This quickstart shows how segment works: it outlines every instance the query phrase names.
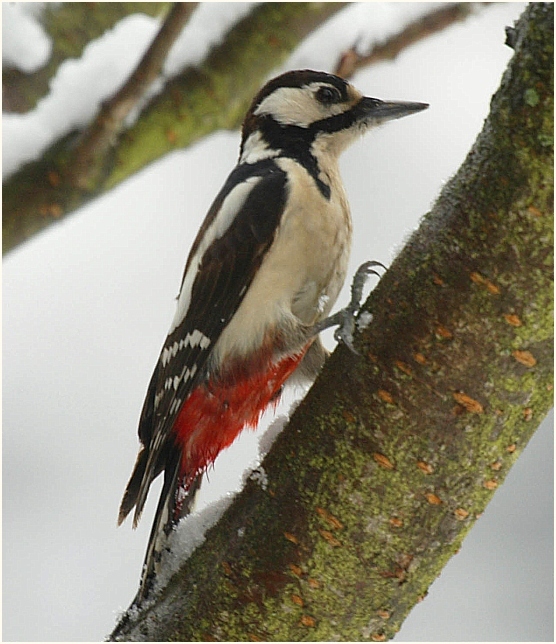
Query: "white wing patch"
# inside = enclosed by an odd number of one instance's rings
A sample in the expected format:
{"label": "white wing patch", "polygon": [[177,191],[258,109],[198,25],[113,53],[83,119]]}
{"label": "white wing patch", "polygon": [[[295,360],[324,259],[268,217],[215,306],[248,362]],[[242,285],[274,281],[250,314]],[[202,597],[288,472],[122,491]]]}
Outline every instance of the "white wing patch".
{"label": "white wing patch", "polygon": [[262,180],[261,176],[250,177],[233,188],[225,198],[218,213],[206,231],[185,275],[178,299],[177,308],[169,333],[173,332],[182,322],[186,316],[190,305],[192,288],[202,259],[205,252],[215,240],[221,238],[226,232],[243,206],[253,188]]}
{"label": "white wing patch", "polygon": [[174,358],[179,351],[188,346],[193,347],[199,346],[203,349],[207,349],[211,342],[210,338],[206,337],[200,330],[195,330],[192,332],[187,334],[184,338],[179,341],[175,341],[171,346],[164,349],[161,358],[163,367],[173,358]]}

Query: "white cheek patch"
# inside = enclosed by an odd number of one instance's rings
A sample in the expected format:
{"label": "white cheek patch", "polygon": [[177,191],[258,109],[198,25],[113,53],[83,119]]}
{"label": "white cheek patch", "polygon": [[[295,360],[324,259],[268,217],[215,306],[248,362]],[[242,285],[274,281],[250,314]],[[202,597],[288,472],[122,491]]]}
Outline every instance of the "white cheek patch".
{"label": "white cheek patch", "polygon": [[318,102],[315,96],[316,91],[324,85],[318,83],[303,87],[284,87],[276,90],[262,101],[255,111],[255,115],[268,114],[281,124],[297,126],[307,128],[313,123],[347,111],[351,108],[351,104],[339,103],[325,106]]}
{"label": "white cheek patch", "polygon": [[233,188],[225,198],[218,213],[206,232],[191,262],[188,270],[184,278],[178,299],[177,308],[169,333],[173,332],[182,322],[186,316],[190,305],[192,288],[204,254],[213,242],[225,234],[244,204],[254,187],[261,181],[262,177],[256,176],[247,179]]}
{"label": "white cheek patch", "polygon": [[255,111],[255,115],[269,114],[277,121],[283,124],[295,125],[306,128],[313,122],[321,119],[322,115],[314,98],[313,91],[308,88],[283,87],[276,90],[262,101]]}

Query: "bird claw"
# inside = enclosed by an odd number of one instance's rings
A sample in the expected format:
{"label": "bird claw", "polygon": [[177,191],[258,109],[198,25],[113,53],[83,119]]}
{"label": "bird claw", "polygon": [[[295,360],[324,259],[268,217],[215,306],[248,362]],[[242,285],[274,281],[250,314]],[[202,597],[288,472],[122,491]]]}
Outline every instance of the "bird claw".
{"label": "bird claw", "polygon": [[353,279],[351,287],[351,299],[349,304],[343,309],[314,326],[314,331],[317,333],[332,326],[338,325],[338,327],[334,332],[334,337],[337,342],[341,342],[347,346],[353,354],[360,355],[353,345],[353,334],[355,330],[356,322],[356,316],[359,312],[365,284],[369,276],[374,274],[380,278],[380,274],[374,269],[380,267],[386,270],[386,267],[381,263],[377,261],[368,261],[361,265],[357,270]]}

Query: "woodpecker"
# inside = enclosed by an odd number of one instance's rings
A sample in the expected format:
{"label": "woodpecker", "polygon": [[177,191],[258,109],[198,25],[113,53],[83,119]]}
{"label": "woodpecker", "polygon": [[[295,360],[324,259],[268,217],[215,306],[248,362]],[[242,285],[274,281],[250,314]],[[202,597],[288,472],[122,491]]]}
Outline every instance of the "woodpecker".
{"label": "woodpecker", "polygon": [[[141,447],[121,503],[118,524],[134,509],[133,526],[138,524],[151,482],[164,471],[164,481],[148,545],[139,591],[134,603],[139,604],[149,595],[169,533],[190,510],[204,472],[245,427],[255,427],[266,406],[277,401],[286,381],[315,378],[327,355],[317,333],[342,319],[342,315],[328,317],[346,277],[352,230],[350,211],[338,168],[338,156],[352,142],[371,127],[426,109],[428,104],[412,102],[387,102],[365,96],[339,76],[308,70],[296,70],[281,75],[268,82],[255,97],[243,123],[239,160],[210,208],[190,250],[183,275],[175,315],[152,376],[141,413],[138,431]],[[370,261],[362,270],[368,274],[377,263]],[[346,312],[350,315],[357,307],[356,303]]]}

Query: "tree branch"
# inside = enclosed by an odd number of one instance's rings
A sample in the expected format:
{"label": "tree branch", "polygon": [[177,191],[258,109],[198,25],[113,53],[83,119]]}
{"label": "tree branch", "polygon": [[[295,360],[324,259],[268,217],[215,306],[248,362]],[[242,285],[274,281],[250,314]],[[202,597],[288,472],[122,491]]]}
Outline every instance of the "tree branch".
{"label": "tree branch", "polygon": [[61,63],[70,58],[80,57],[86,45],[103,34],[123,18],[134,13],[142,13],[152,16],[159,16],[167,11],[169,2],[71,2],[67,3],[45,3],[41,23],[52,40],[53,48],[50,58],[45,66],[33,73],[28,74],[12,68],[3,68],[2,89],[2,103],[3,111],[24,113],[34,108],[38,100],[47,93],[50,81],[56,73]]}
{"label": "tree branch", "polygon": [[134,71],[112,98],[103,104],[97,116],[84,132],[74,150],[72,163],[69,167],[65,178],[70,184],[82,190],[88,191],[98,184],[100,176],[104,171],[107,155],[124,126],[125,119],[143,96],[152,83],[156,80],[160,73],[169,51],[196,7],[198,3],[179,2],[174,4],[160,29]]}
{"label": "tree branch", "polygon": [[442,6],[415,20],[400,32],[389,38],[385,42],[375,45],[368,54],[359,54],[355,46],[343,53],[337,65],[334,73],[347,79],[352,77],[356,71],[372,64],[396,58],[401,51],[425,38],[446,28],[457,22],[462,21],[476,11],[478,7],[490,4],[484,3],[460,2]]}
{"label": "tree branch", "polygon": [[356,340],[360,357],[340,346],[262,464],[267,485],[252,479],[151,606],[138,614],[124,616],[111,638],[129,641],[385,640],[393,636],[414,604],[420,600],[482,512],[551,405],[553,382],[552,268],[553,160],[553,4],[532,3],[520,20],[515,35],[515,54],[492,101],[491,113],[465,162],[373,293],[367,305],[375,318]]}

